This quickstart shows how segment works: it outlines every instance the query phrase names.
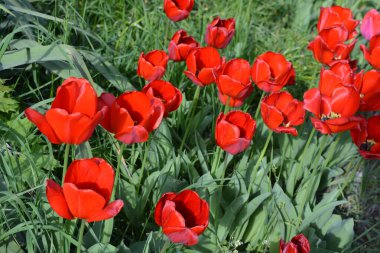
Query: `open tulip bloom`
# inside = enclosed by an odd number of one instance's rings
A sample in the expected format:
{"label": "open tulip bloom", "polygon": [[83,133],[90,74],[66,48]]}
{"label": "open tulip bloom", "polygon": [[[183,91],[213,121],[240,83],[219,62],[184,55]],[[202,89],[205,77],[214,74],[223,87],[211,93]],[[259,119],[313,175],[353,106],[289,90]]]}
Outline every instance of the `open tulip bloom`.
{"label": "open tulip bloom", "polygon": [[48,201],[54,211],[60,216],[66,219],[84,219],[88,222],[100,221],[112,218],[118,214],[123,206],[123,201],[117,199],[109,204],[114,184],[114,171],[109,163],[100,158],[91,158],[89,159],[75,160],[69,166],[64,179],[63,187],[56,183],[51,179],[47,180],[46,193]]}
{"label": "open tulip bloom", "polygon": [[139,76],[145,79],[145,80],[152,81],[161,79],[165,73],[169,57],[164,51],[160,50],[153,50],[146,54],[142,53],[141,54],[138,61],[138,67],[137,72],[138,76]]}
{"label": "open tulip bloom", "polygon": [[309,253],[310,251],[310,245],[308,240],[303,234],[299,234],[291,239],[291,241],[286,243],[282,240],[280,242],[280,248],[279,253]]}
{"label": "open tulip bloom", "polygon": [[169,58],[174,61],[185,61],[188,55],[191,50],[196,48],[199,47],[199,43],[191,36],[189,36],[187,32],[181,29],[176,32],[169,43],[168,50]]}
{"label": "open tulip bloom", "polygon": [[58,144],[64,143],[69,144],[80,144],[88,140],[92,135],[94,130],[103,118],[103,111],[98,109],[97,94],[91,85],[86,79],[71,77],[66,79],[57,90],[56,96],[49,110],[43,115],[37,111],[31,108],[26,109],[25,112],[26,117],[37,126],[40,131],[48,138],[51,143]]}
{"label": "open tulip bloom", "polygon": [[368,120],[363,119],[360,123],[360,127],[351,130],[351,136],[353,141],[359,148],[359,152],[364,158],[369,159],[380,159],[380,115],[379,115],[368,118]]}
{"label": "open tulip bloom", "polygon": [[164,10],[167,17],[173,21],[176,22],[180,21],[187,18],[193,8],[194,4],[194,0],[164,0]]}
{"label": "open tulip bloom", "polygon": [[373,68],[380,69],[380,34],[379,34],[372,37],[369,42],[369,48],[367,49],[365,45],[361,45],[360,48],[362,50],[364,57]]}
{"label": "open tulip bloom", "polygon": [[163,194],[158,202],[155,209],[154,217],[157,224],[162,227],[163,233],[174,243],[180,243],[189,246],[194,245],[198,243],[198,236],[207,228],[209,221],[209,206],[207,202],[199,197],[199,196],[195,191],[189,190],[185,190],[177,194],[171,192]]}

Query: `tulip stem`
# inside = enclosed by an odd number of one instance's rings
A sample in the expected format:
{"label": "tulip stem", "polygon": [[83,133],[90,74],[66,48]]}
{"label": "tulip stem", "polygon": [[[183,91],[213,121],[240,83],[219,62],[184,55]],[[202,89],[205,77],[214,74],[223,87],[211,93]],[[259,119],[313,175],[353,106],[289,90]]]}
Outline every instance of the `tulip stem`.
{"label": "tulip stem", "polygon": [[121,165],[122,162],[121,162],[123,155],[124,147],[125,149],[125,145],[123,142],[120,146],[119,154],[118,155],[117,160],[117,164],[115,176],[114,185],[111,197],[111,201],[113,201],[114,200],[118,185],[120,173]]}
{"label": "tulip stem", "polygon": [[169,248],[171,244],[169,240],[166,240],[166,241],[161,250],[160,249],[160,253],[165,253],[168,248]]}
{"label": "tulip stem", "polygon": [[189,134],[192,124],[189,123],[189,120],[192,120],[194,116],[195,111],[199,98],[201,87],[197,85],[197,86],[193,99],[192,105],[190,111],[190,116],[186,122],[186,128],[185,133],[180,145],[179,152],[181,153],[182,150]]}
{"label": "tulip stem", "polygon": [[263,158],[266,152],[270,141],[273,134],[273,131],[269,131],[269,133],[266,140],[265,144],[262,150],[261,151],[259,158],[256,163],[253,169],[252,177],[251,181],[249,185],[248,192],[248,194],[250,194],[253,186],[254,185],[254,181],[257,174],[258,169]]}
{"label": "tulip stem", "polygon": [[78,240],[77,253],[80,253],[81,251],[83,241],[83,237],[85,225],[86,221],[83,219],[82,218],[80,228],[78,234]]}
{"label": "tulip stem", "polygon": [[62,176],[62,186],[64,182],[64,178],[67,171],[68,165],[68,160],[70,149],[70,144],[66,144],[65,149],[64,158],[64,162]]}

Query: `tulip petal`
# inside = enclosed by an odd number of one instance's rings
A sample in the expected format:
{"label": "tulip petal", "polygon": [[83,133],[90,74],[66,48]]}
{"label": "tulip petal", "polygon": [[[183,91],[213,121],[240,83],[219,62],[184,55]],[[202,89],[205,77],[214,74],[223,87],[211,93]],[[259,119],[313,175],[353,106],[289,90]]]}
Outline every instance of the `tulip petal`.
{"label": "tulip petal", "polygon": [[198,194],[194,191],[190,190],[184,190],[176,196],[173,200],[176,205],[176,209],[184,218],[186,222],[186,227],[190,228],[199,225],[207,226],[209,217],[209,208],[208,203],[200,198]]}
{"label": "tulip petal", "polygon": [[198,242],[198,235],[191,230],[187,228],[176,228],[174,233],[173,229],[167,229],[167,231],[164,227],[163,231],[168,237],[170,240],[171,241],[175,243],[180,243],[185,245],[188,246],[196,245]]}
{"label": "tulip petal", "polygon": [[109,204],[102,210],[99,213],[95,214],[87,219],[87,222],[92,222],[106,220],[115,217],[121,210],[124,204],[122,200],[115,200]]}
{"label": "tulip petal", "polygon": [[159,226],[162,226],[162,211],[166,201],[169,200],[173,200],[177,194],[170,192],[167,193],[163,194],[156,205],[155,211],[154,215],[155,221]]}
{"label": "tulip petal", "polygon": [[129,127],[125,129],[123,130],[125,131],[115,134],[115,138],[119,140],[124,143],[128,144],[139,143],[147,141],[149,134],[145,128],[142,126],[139,125],[135,126]]}
{"label": "tulip petal", "polygon": [[47,179],[46,191],[46,195],[49,203],[53,210],[60,216],[66,219],[70,220],[74,218],[72,214],[70,212],[62,190],[61,186],[54,182],[53,180],[49,179],[48,181]]}
{"label": "tulip petal", "polygon": [[367,132],[368,130],[368,139],[372,139],[376,142],[380,142],[380,130],[379,132],[380,126],[380,115],[376,115],[378,116],[374,116],[368,119]]}
{"label": "tulip petal", "polygon": [[351,87],[340,87],[334,90],[331,103],[331,110],[336,113],[340,114],[343,117],[348,117],[352,116],[356,113],[359,108],[360,104],[360,96],[359,94],[354,87],[350,86]]}
{"label": "tulip petal", "polygon": [[262,118],[267,127],[273,130],[280,126],[283,123],[284,119],[283,115],[282,114],[276,107],[270,106],[267,104],[263,102],[261,104],[261,112]]}
{"label": "tulip petal", "polygon": [[311,88],[313,89],[310,89],[304,93],[304,109],[312,113],[316,116],[319,117],[321,112],[320,113],[321,100],[322,100],[320,91],[316,88]]}

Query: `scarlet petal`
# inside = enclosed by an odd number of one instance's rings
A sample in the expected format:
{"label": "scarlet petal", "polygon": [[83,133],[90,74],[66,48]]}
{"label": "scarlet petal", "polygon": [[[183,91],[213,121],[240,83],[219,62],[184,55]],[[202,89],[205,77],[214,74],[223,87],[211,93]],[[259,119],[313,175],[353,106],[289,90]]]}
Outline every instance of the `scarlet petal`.
{"label": "scarlet petal", "polygon": [[106,220],[115,217],[121,210],[124,204],[122,200],[115,200],[109,204],[100,212],[87,219],[87,222],[92,222]]}
{"label": "scarlet petal", "polygon": [[333,93],[332,102],[331,107],[332,105],[332,111],[336,113],[338,113],[343,117],[349,117],[354,115],[357,111],[359,107],[360,103],[360,96],[359,94],[354,87],[341,87],[336,89]]}
{"label": "scarlet petal", "polygon": [[54,180],[49,179],[48,181],[47,179],[46,191],[46,195],[50,205],[55,212],[60,216],[66,219],[70,220],[74,218],[72,214],[70,212],[63,193],[62,187],[53,181]]}
{"label": "scarlet petal", "polygon": [[149,134],[145,128],[142,126],[138,125],[136,126],[128,127],[122,132],[115,134],[115,138],[127,144],[139,143],[147,141]]}
{"label": "scarlet petal", "polygon": [[262,82],[265,82],[270,80],[270,77],[271,73],[269,65],[263,60],[259,58],[257,59],[256,59],[252,67],[251,71],[251,75],[252,79],[255,83],[257,85]]}
{"label": "scarlet petal", "polygon": [[59,140],[53,129],[49,123],[46,119],[44,115],[41,114],[37,111],[31,108],[27,108],[24,113],[29,120],[37,126],[37,127],[49,140],[51,142],[54,144],[61,144],[62,142],[63,141]]}
{"label": "scarlet petal", "polygon": [[372,116],[372,117],[368,119],[368,123],[367,127],[368,131],[368,138],[371,139],[375,140],[376,142],[380,142],[380,130],[379,132],[380,126],[380,115],[376,115],[378,116]]}
{"label": "scarlet petal", "polygon": [[216,76],[213,68],[204,68],[199,72],[198,77],[199,81],[200,80],[203,85],[209,85],[216,82]]}
{"label": "scarlet petal", "polygon": [[261,114],[264,122],[268,127],[269,128],[273,130],[280,126],[283,123],[284,119],[281,112],[278,109],[263,102],[261,104]]}
{"label": "scarlet petal", "polygon": [[173,200],[176,204],[176,210],[178,210],[186,220],[186,226],[191,228],[192,227],[199,225],[207,226],[209,218],[209,208],[208,203],[204,200],[202,200],[196,192],[191,190],[184,190],[176,196]]}
{"label": "scarlet petal", "polygon": [[304,109],[312,113],[316,116],[319,117],[320,113],[321,99],[321,95],[319,89],[315,88],[312,88],[304,93]]}
{"label": "scarlet petal", "polygon": [[162,211],[164,207],[166,201],[169,200],[173,200],[177,194],[170,192],[163,194],[156,205],[155,211],[154,215],[155,221],[159,226],[162,226]]}
{"label": "scarlet petal", "polygon": [[198,242],[198,235],[191,230],[192,229],[184,228],[178,228],[174,229],[163,229],[163,232],[167,235],[170,240],[171,241],[175,243],[180,243],[185,245],[188,246],[196,245]]}
{"label": "scarlet petal", "polygon": [[308,239],[302,234],[299,234],[292,238],[291,242],[298,246],[298,253],[309,253],[310,251],[310,247]]}
{"label": "scarlet petal", "polygon": [[282,250],[283,253],[299,253],[297,249],[297,245],[293,244],[295,243],[290,242],[288,243],[286,243]]}

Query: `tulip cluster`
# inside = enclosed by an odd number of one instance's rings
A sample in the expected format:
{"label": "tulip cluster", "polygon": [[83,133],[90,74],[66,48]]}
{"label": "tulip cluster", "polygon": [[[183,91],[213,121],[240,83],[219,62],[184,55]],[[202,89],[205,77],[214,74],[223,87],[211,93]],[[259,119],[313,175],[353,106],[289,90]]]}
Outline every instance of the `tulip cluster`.
{"label": "tulip cluster", "polygon": [[[368,134],[369,129],[380,128],[379,121],[371,120],[371,125],[360,112],[372,112],[380,110],[380,74],[379,70],[359,71],[356,61],[350,59],[350,53],[357,41],[353,39],[357,33],[355,29],[360,21],[354,20],[350,9],[337,6],[326,8],[321,8],[317,29],[319,34],[309,45],[308,49],[312,50],[316,60],[324,64],[320,73],[320,78],[318,88],[313,88],[304,93],[304,108],[313,114],[311,120],[315,128],[323,134],[337,133],[350,130],[353,141],[359,148],[359,152],[366,158],[379,158],[378,141],[372,134]],[[377,38],[379,34],[380,14],[374,9],[365,14],[361,27],[361,34],[370,41],[369,50],[364,45],[360,45],[365,58],[374,68],[380,68],[380,64],[376,62],[380,56],[380,42]]]}

